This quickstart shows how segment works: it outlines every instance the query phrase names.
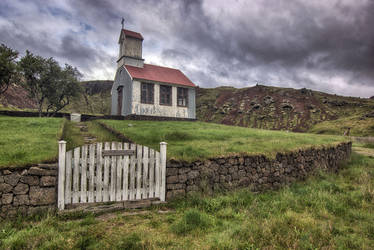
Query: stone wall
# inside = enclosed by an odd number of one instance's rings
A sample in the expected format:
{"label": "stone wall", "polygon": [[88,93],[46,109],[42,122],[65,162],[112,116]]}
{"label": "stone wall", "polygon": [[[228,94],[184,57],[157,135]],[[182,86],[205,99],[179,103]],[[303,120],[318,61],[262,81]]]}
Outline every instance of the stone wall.
{"label": "stone wall", "polygon": [[201,191],[207,193],[211,193],[218,190],[224,190],[245,187],[249,187],[254,191],[269,189],[275,189],[299,180],[303,180],[318,169],[333,171],[338,171],[341,162],[347,160],[350,156],[352,143],[342,143],[336,146],[315,149],[313,148],[285,154],[278,153],[275,159],[270,159],[260,155],[254,156],[236,156],[211,159],[204,161],[197,161],[190,163],[181,162],[172,160],[167,163],[167,199],[193,191]]}
{"label": "stone wall", "polygon": [[[352,143],[342,143],[336,146],[315,149],[313,148],[285,154],[278,153],[275,159],[270,159],[260,155],[252,156],[238,156],[224,157],[189,163],[171,160],[167,162],[166,181],[168,199],[194,191],[202,191],[206,193],[212,193],[218,190],[224,190],[245,187],[249,187],[254,191],[277,188],[305,178],[319,169],[337,172],[341,162],[349,159]],[[40,210],[56,209],[57,199],[57,164],[40,164],[26,168],[6,169],[0,170],[0,217],[14,216],[18,213],[23,214],[33,214]]]}
{"label": "stone wall", "polygon": [[18,213],[24,215],[34,214],[40,210],[56,209],[57,193],[57,164],[39,164],[37,165],[21,169],[8,169],[0,170],[0,217],[13,217]]}

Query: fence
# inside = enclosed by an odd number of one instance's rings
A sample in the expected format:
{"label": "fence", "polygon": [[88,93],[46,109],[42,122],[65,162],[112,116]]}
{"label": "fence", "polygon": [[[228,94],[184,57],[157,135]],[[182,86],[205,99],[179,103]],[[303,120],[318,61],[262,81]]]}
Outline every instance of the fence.
{"label": "fence", "polygon": [[66,152],[66,141],[59,141],[59,165],[58,188],[58,206],[59,210],[65,209],[65,204],[87,203],[117,201],[138,200],[152,198],[158,198],[162,201],[165,201],[166,165],[166,142],[160,142],[160,153],[154,150],[145,146],[119,142],[108,142],[85,145]]}

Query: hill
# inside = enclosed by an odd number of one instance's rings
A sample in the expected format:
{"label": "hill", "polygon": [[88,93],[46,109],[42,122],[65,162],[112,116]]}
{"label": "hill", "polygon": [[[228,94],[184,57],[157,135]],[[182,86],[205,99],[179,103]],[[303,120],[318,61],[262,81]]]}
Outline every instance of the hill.
{"label": "hill", "polygon": [[[314,125],[326,121],[336,120],[341,118],[351,117],[355,122],[357,119],[368,120],[368,124],[374,125],[374,121],[372,113],[374,109],[374,101],[370,99],[338,96],[310,90],[305,88],[301,89],[282,88],[258,85],[253,87],[238,89],[231,87],[222,87],[206,89],[200,87],[197,92],[197,113],[198,119],[203,121],[257,128],[280,130],[287,130],[304,132],[309,130]],[[342,134],[346,128],[342,127],[338,134]],[[353,125],[353,123],[344,123],[346,127]],[[320,130],[315,132],[323,133],[325,132]]]}

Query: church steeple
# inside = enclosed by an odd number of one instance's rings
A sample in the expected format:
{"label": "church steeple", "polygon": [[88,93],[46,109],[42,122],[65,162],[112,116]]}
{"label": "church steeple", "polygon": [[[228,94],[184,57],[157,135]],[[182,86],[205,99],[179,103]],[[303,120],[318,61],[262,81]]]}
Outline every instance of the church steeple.
{"label": "church steeple", "polygon": [[143,38],[141,34],[130,30],[124,29],[124,20],[123,17],[121,22],[122,26],[120,35],[119,40],[119,58],[117,61],[117,66],[120,67],[124,65],[129,65],[142,68],[144,64],[144,59],[142,59],[142,44]]}

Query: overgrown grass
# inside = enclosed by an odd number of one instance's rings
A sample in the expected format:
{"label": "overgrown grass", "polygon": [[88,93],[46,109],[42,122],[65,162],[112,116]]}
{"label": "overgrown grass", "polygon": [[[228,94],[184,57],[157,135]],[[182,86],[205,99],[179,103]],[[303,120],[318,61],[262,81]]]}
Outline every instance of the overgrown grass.
{"label": "overgrown grass", "polygon": [[51,160],[55,159],[57,157],[58,149],[58,144],[57,142],[61,134],[63,119],[57,118],[24,118],[16,117],[0,116],[0,167],[4,166],[17,165],[17,166]]}
{"label": "overgrown grass", "polygon": [[106,218],[96,218],[91,215],[61,217],[48,215],[35,221],[22,218],[12,222],[7,221],[0,223],[0,248],[5,249],[35,248],[44,249],[58,248],[63,249],[193,249],[324,249],[372,249],[374,241],[374,159],[354,154],[351,162],[342,169],[339,174],[327,173],[320,173],[304,182],[297,183],[289,187],[285,187],[277,191],[269,191],[262,193],[253,193],[245,189],[216,195],[212,197],[196,194],[182,200],[176,200],[161,208],[170,209],[170,213],[157,213],[158,207],[150,209],[149,213],[130,216],[125,216],[120,212]]}
{"label": "overgrown grass", "polygon": [[159,142],[164,141],[168,142],[168,159],[173,158],[190,161],[212,157],[241,153],[252,154],[264,154],[268,156],[274,156],[276,152],[287,151],[314,146],[332,144],[346,140],[342,137],[310,134],[292,133],[281,131],[275,131],[255,129],[200,122],[180,122],[132,121],[104,120],[100,120],[123,134],[137,143],[149,146],[155,149],[159,149]]}
{"label": "overgrown grass", "polygon": [[355,116],[351,116],[345,117],[335,120],[322,122],[315,125],[308,131],[312,133],[323,134],[343,135],[347,128],[351,128],[350,135],[353,136],[374,136],[374,118],[367,118],[363,119],[361,114]]}

